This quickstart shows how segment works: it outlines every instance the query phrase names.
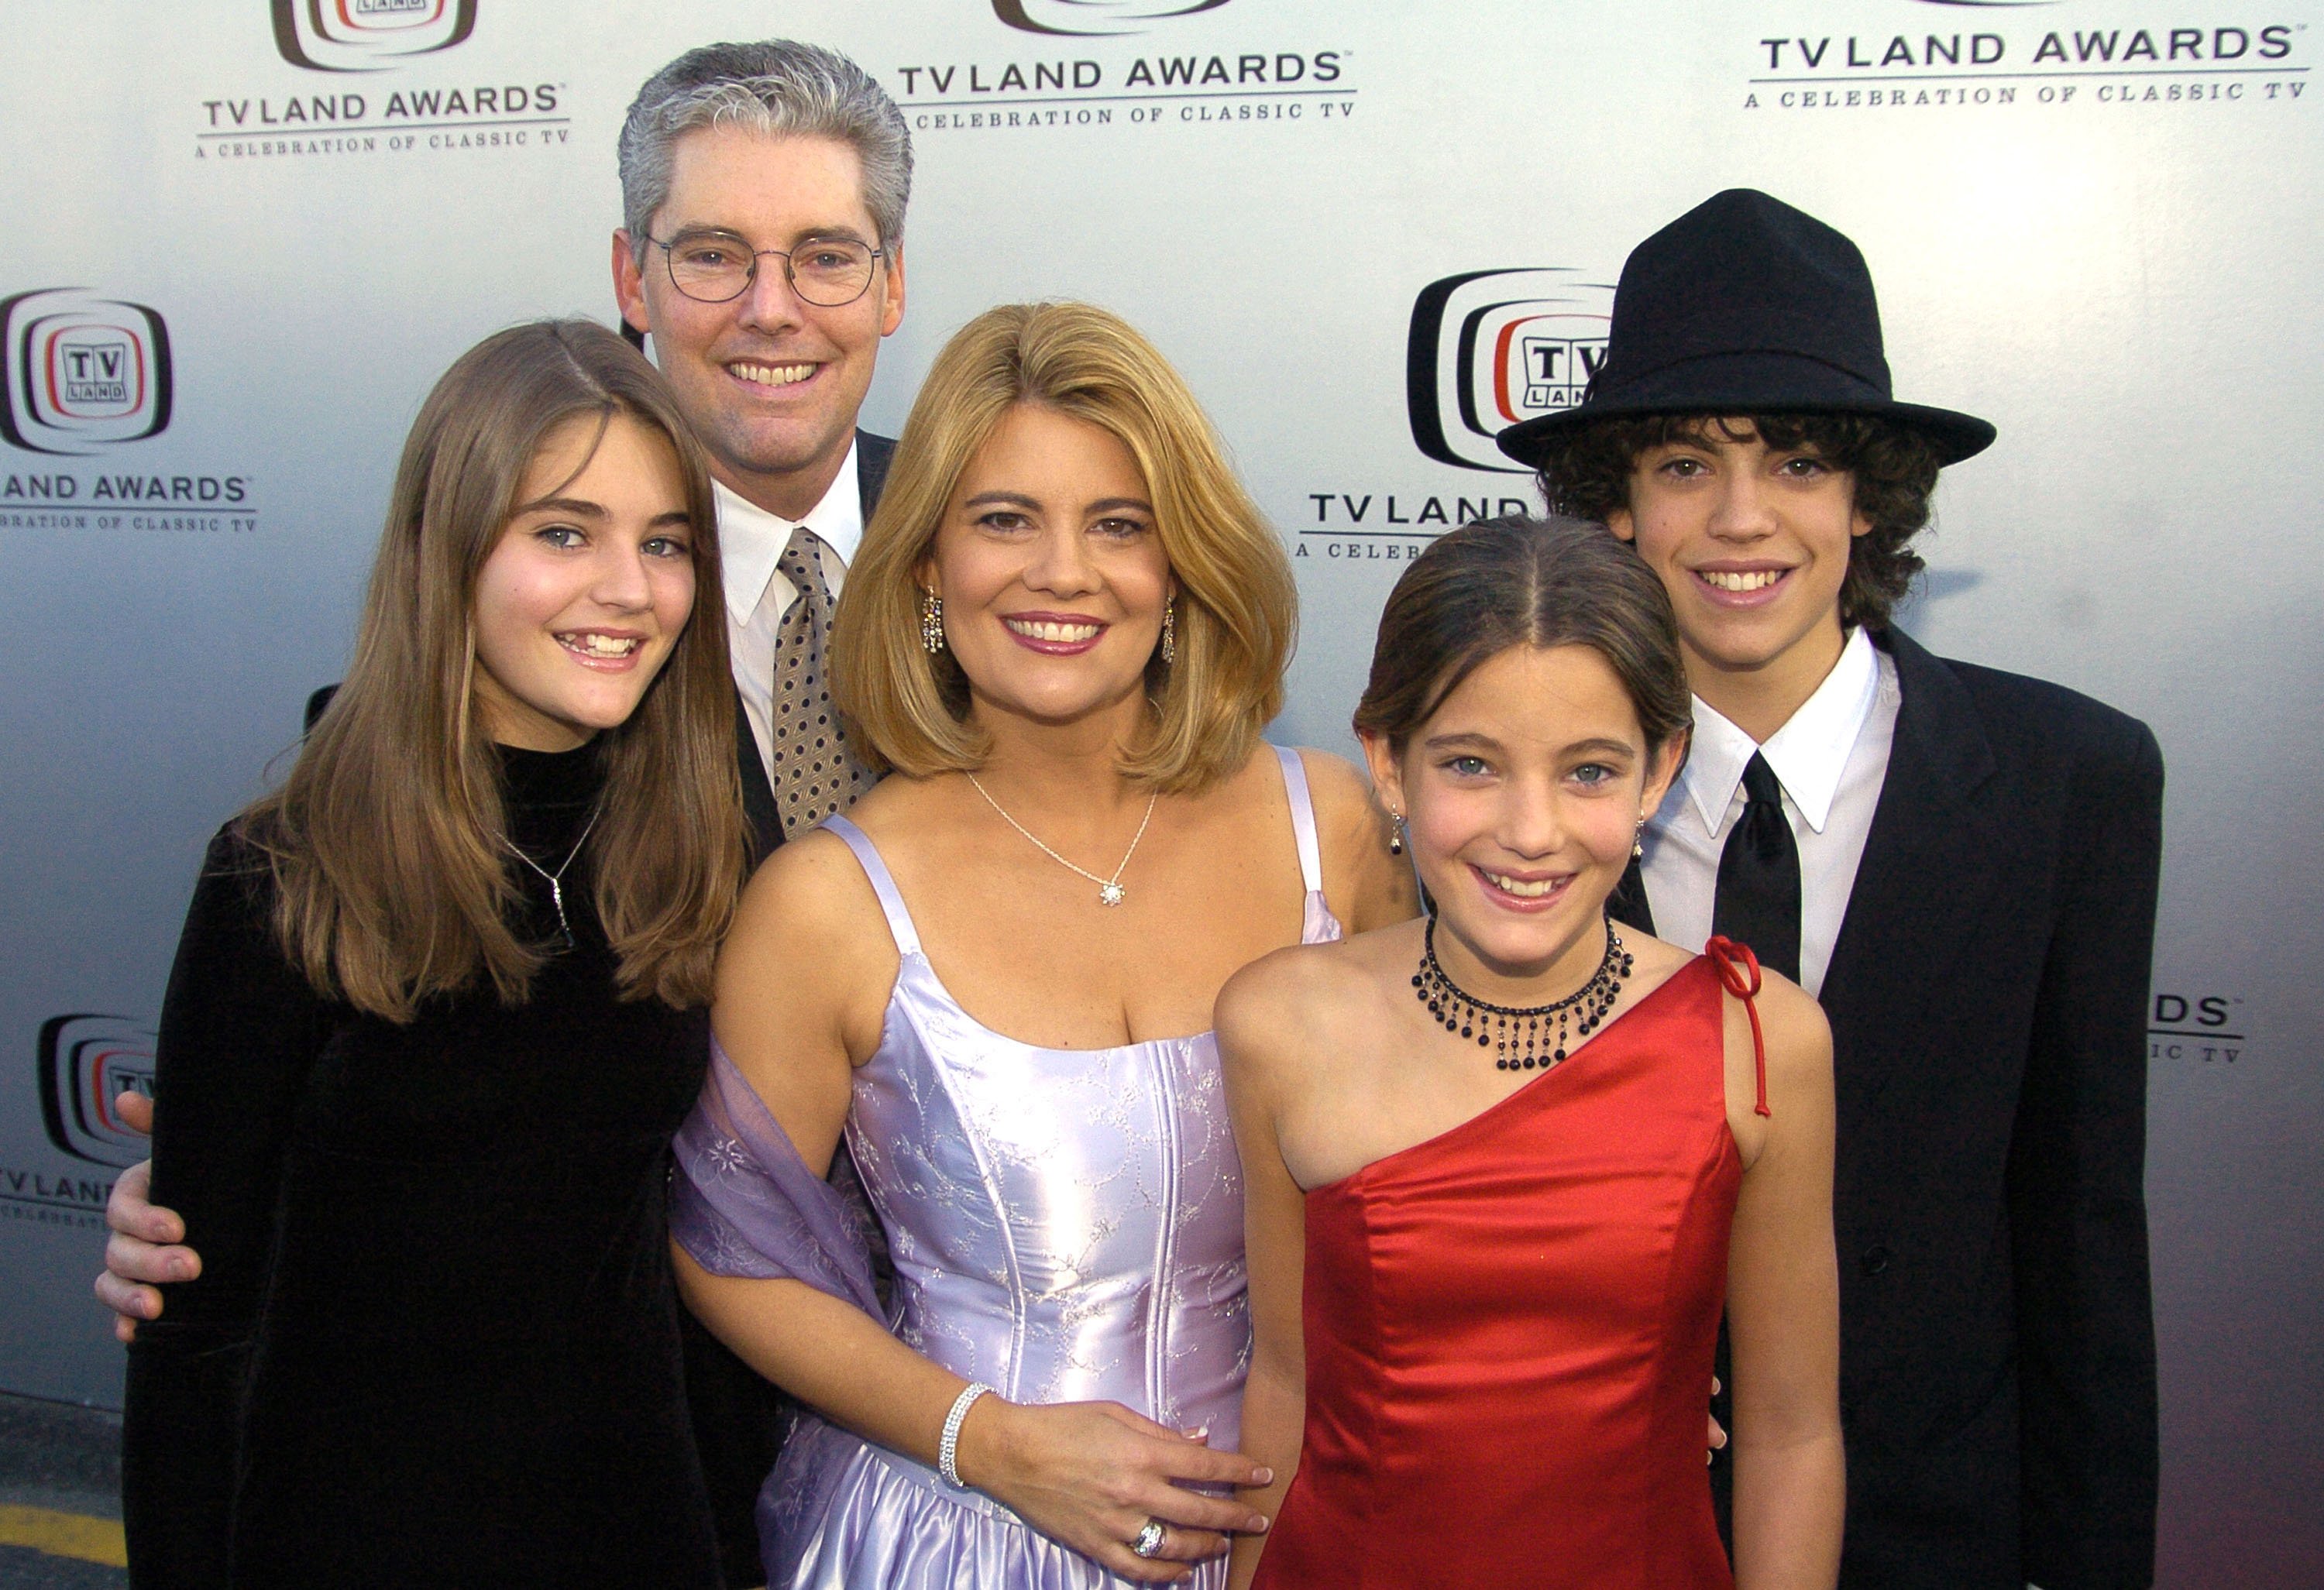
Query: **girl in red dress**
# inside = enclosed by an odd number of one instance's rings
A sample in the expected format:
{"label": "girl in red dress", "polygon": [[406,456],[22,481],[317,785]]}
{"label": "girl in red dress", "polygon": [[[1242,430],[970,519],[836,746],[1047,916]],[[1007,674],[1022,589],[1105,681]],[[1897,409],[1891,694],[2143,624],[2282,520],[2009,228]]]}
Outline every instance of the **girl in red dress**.
{"label": "girl in red dress", "polygon": [[[1598,526],[1511,519],[1447,535],[1404,573],[1384,611],[1371,676],[1355,719],[1379,797],[1405,829],[1431,909],[1425,918],[1342,942],[1279,951],[1236,976],[1220,995],[1217,1025],[1244,1168],[1255,1357],[1246,1392],[1242,1445],[1277,1480],[1248,1496],[1276,1524],[1238,1544],[1234,1584],[1276,1587],[1469,1585],[1829,1590],[1836,1579],[1842,1515],[1829,1033],[1812,1000],[1721,939],[1701,958],[1609,923],[1604,905],[1683,759],[1692,707],[1667,598],[1652,571]],[[1735,1432],[1734,1572],[1715,1528],[1701,1442],[1722,1306],[1731,1335]]]}

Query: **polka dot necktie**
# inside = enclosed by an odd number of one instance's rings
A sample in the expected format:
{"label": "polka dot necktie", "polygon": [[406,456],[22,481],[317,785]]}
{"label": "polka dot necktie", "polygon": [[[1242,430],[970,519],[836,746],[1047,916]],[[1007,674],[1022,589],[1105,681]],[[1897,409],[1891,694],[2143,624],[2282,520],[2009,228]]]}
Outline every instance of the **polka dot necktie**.
{"label": "polka dot necktie", "polygon": [[828,691],[826,659],[833,603],[822,561],[827,551],[822,540],[802,526],[794,529],[776,565],[799,593],[782,617],[775,646],[770,764],[778,810],[786,840],[795,838],[848,806],[873,786],[873,776],[850,752]]}

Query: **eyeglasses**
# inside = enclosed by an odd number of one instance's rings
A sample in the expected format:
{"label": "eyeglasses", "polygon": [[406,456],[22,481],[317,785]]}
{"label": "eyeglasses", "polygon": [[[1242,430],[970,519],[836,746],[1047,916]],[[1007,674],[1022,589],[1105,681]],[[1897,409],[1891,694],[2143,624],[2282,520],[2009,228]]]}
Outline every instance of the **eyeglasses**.
{"label": "eyeglasses", "polygon": [[859,299],[871,285],[875,263],[885,253],[855,240],[840,238],[810,240],[790,250],[753,251],[747,241],[728,231],[687,231],[669,241],[648,237],[648,241],[663,249],[672,285],[683,295],[704,303],[726,303],[742,296],[753,286],[761,257],[781,259],[790,288],[803,302],[817,307],[840,308]]}

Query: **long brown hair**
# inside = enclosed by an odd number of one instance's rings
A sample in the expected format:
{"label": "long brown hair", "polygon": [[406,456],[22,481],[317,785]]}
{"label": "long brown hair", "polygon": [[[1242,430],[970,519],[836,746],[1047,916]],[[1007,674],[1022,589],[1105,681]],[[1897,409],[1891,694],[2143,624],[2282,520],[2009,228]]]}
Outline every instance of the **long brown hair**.
{"label": "long brown hair", "polygon": [[508,925],[519,890],[510,873],[499,764],[475,718],[474,598],[479,570],[501,537],[532,457],[551,431],[573,418],[629,416],[669,439],[685,480],[696,581],[694,609],[669,658],[628,721],[597,737],[605,778],[589,850],[595,906],[618,958],[621,995],[686,1005],[707,1001],[714,958],[744,876],[739,782],[713,496],[706,459],[659,372],[614,334],[584,320],[529,323],[489,336],[454,363],[427,397],[404,447],[348,673],[280,788],[242,813],[241,832],[268,859],[276,893],[274,924],[284,951],[318,991],[396,1022],[410,1020],[419,1001],[467,986],[482,967],[504,1003],[521,1003],[544,957]]}
{"label": "long brown hair", "polygon": [[1113,433],[1133,455],[1154,501],[1158,539],[1179,585],[1175,663],[1154,657],[1146,672],[1155,731],[1120,771],[1164,794],[1198,790],[1244,764],[1282,701],[1284,671],[1296,634],[1296,585],[1280,544],[1239,482],[1193,393],[1158,350],[1119,316],[1085,303],[1058,302],[997,307],[967,323],[938,354],[902,432],[878,506],[850,567],[833,626],[832,690],[869,759],[914,777],[981,767],[990,747],[966,719],[968,684],[949,650],[931,657],[921,643],[919,570],[963,473],[1008,411],[1019,403],[1039,404]]}

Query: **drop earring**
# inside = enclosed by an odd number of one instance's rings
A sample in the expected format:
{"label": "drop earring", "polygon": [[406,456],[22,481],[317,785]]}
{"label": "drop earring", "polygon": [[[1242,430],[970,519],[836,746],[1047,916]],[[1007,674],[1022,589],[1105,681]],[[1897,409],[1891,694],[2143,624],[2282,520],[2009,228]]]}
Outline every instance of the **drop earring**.
{"label": "drop earring", "polygon": [[1160,632],[1159,653],[1161,660],[1166,666],[1174,664],[1176,655],[1175,634],[1175,596],[1166,601],[1166,607]]}
{"label": "drop earring", "polygon": [[924,589],[921,609],[921,637],[926,651],[931,655],[941,653],[945,648],[942,599],[936,592]]}
{"label": "drop earring", "polygon": [[1633,859],[1643,859],[1643,844],[1642,841],[1643,826],[1646,817],[1642,810],[1634,831],[1634,841],[1632,850]]}
{"label": "drop earring", "polygon": [[1402,856],[1406,850],[1405,834],[1406,829],[1404,817],[1400,811],[1391,808],[1390,813],[1393,825],[1388,849],[1392,856]]}

